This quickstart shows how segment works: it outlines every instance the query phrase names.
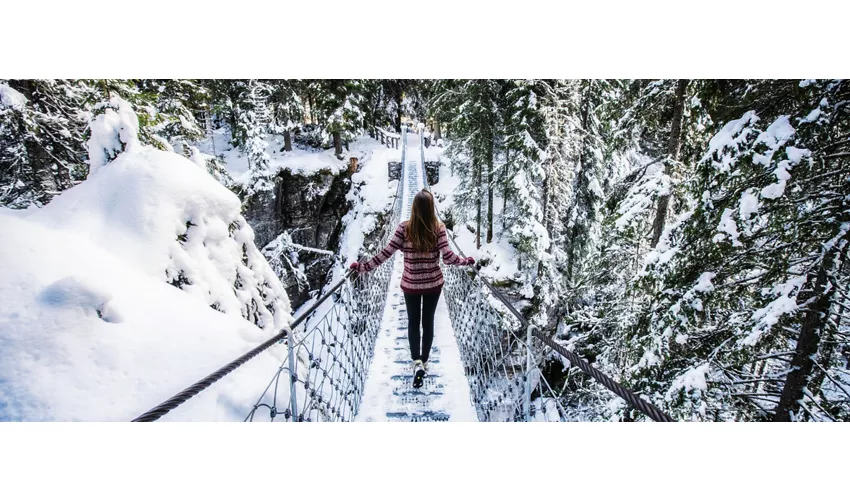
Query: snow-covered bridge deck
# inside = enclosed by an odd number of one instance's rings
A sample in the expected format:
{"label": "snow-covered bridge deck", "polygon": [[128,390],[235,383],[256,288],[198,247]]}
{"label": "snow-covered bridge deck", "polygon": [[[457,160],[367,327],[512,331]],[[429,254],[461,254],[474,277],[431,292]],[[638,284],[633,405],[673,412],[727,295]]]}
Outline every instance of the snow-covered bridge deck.
{"label": "snow-covered bridge deck", "polygon": [[[376,342],[374,356],[365,385],[363,399],[356,421],[477,421],[476,411],[471,401],[468,385],[444,295],[440,296],[435,317],[435,337],[429,361],[429,373],[422,388],[416,389],[412,386],[413,375],[407,336],[408,321],[403,295],[399,287],[403,269],[403,260],[398,254],[392,263],[393,267],[389,293],[384,311],[381,329]],[[408,154],[403,172],[405,182],[403,220],[409,215],[412,201],[416,193],[423,188],[418,135],[406,134]]]}

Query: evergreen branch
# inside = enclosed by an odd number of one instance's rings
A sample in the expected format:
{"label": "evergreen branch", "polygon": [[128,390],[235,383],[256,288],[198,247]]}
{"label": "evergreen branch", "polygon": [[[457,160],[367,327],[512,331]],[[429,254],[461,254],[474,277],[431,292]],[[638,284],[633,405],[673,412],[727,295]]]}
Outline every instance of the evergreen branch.
{"label": "evergreen branch", "polygon": [[843,385],[843,384],[834,379],[830,374],[829,371],[824,368],[815,360],[812,360],[815,366],[822,371],[827,378],[832,381],[834,385],[846,395],[850,398],[850,393]]}

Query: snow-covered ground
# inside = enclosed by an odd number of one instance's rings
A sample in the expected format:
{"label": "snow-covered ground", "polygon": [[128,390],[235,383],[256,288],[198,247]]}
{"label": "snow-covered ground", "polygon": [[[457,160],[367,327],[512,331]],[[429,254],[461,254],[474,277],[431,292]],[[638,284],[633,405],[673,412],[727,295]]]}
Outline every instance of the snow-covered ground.
{"label": "snow-covered ground", "polygon": [[[293,144],[293,151],[284,151],[284,136],[276,134],[265,134],[264,139],[267,144],[265,151],[269,158],[269,171],[274,172],[288,171],[295,175],[310,176],[323,170],[335,174],[348,168],[348,158],[353,157],[367,158],[375,151],[385,151],[391,155],[395,152],[396,162],[400,156],[400,150],[389,150],[378,141],[367,137],[362,137],[349,144],[349,150],[343,150],[344,160],[337,159],[332,149],[324,150],[314,150],[300,149],[299,144]],[[197,147],[203,154],[223,157],[224,166],[234,181],[241,185],[251,181],[248,159],[239,148],[234,147],[230,144],[231,136],[227,128],[221,128],[213,131],[212,139],[208,138],[199,141]]]}
{"label": "snow-covered ground", "polygon": [[[518,278],[518,260],[515,249],[505,238],[499,236],[502,231],[501,222],[501,210],[503,206],[503,198],[497,194],[494,198],[494,236],[491,242],[487,244],[483,235],[481,248],[476,248],[474,227],[475,223],[474,216],[469,217],[466,223],[456,222],[452,234],[458,246],[464,255],[474,257],[477,261],[488,260],[487,265],[481,268],[482,275],[494,281],[512,278]],[[431,191],[435,194],[437,209],[441,211],[453,206],[455,191],[460,182],[458,178],[452,174],[449,157],[443,155],[443,148],[435,147],[425,148],[425,155],[426,161],[440,161],[439,182],[431,187]],[[482,231],[486,232],[486,228],[482,227]],[[467,224],[474,229],[468,229]]]}
{"label": "snow-covered ground", "polygon": [[[255,346],[289,320],[289,304],[277,279],[262,259],[252,269],[242,264],[242,244],[257,254],[248,225],[242,227],[243,240],[228,234],[228,222],[240,220],[240,200],[199,167],[178,155],[146,147],[121,154],[116,160],[101,167],[91,178],[60,195],[43,208],[24,211],[0,210],[0,227],[4,236],[0,242],[0,346],[0,420],[72,420],[91,421],[130,420]],[[178,420],[242,420],[260,381],[278,365],[285,350],[275,346],[164,418]],[[243,318],[241,305],[257,292],[246,285],[251,281],[270,281],[270,289],[279,291],[275,312],[266,318],[266,331]],[[180,270],[193,284],[183,291],[165,282],[167,269]],[[186,220],[197,222],[186,240],[195,244],[184,248],[177,236],[187,232]],[[237,274],[245,278],[246,287],[237,290],[232,284]],[[209,306],[216,301],[222,313]]]}
{"label": "snow-covered ground", "polygon": [[[97,152],[88,179],[55,197],[47,206],[20,211],[0,209],[0,361],[0,420],[108,421],[132,419],[257,345],[291,321],[289,302],[281,284],[253,242],[253,232],[241,215],[241,201],[199,165],[177,154],[138,144],[136,115],[122,111],[122,103],[116,102],[93,132],[88,146]],[[164,418],[176,420],[242,420],[257,389],[286,353],[276,345]]]}

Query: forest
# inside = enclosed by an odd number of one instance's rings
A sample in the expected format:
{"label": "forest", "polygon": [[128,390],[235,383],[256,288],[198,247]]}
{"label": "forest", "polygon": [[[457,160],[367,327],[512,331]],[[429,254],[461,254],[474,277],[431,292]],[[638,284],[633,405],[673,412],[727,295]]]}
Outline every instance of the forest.
{"label": "forest", "polygon": [[[296,308],[324,286],[351,242],[344,226],[358,206],[335,179],[323,181],[319,219],[305,216],[287,201],[299,173],[276,164],[269,153],[326,152],[347,163],[358,139],[391,135],[423,123],[430,147],[438,148],[456,186],[435,188],[446,227],[472,235],[481,267],[535,326],[621,383],[654,402],[676,420],[729,421],[850,421],[850,271],[846,263],[850,226],[850,83],[844,80],[598,80],[594,79],[412,80],[62,80],[50,80],[0,80],[0,214],[36,210],[116,158],[133,142],[182,155],[204,166],[213,177],[238,196],[257,242]],[[565,388],[561,397],[587,419],[639,420],[643,418],[554,353],[546,361],[547,377]],[[318,225],[322,229],[309,238],[292,229]],[[131,112],[139,119],[130,135],[123,117]],[[244,172],[233,173],[234,154],[246,163]],[[311,263],[323,259],[328,263],[310,272]],[[183,287],[180,276],[169,276],[172,285]]]}

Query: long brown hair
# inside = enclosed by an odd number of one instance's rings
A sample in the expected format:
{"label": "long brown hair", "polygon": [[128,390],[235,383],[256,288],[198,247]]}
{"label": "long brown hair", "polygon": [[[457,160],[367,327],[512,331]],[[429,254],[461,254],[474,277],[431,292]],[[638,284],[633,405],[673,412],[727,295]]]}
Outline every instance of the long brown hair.
{"label": "long brown hair", "polygon": [[406,236],[411,243],[415,252],[429,252],[437,249],[437,245],[440,225],[436,215],[433,196],[429,191],[422,189],[414,198],[412,205],[410,218],[407,225]]}

